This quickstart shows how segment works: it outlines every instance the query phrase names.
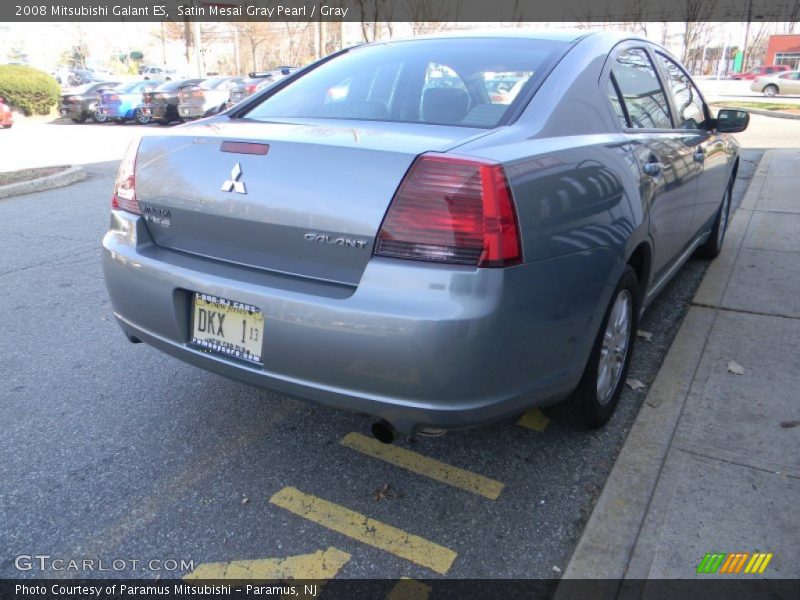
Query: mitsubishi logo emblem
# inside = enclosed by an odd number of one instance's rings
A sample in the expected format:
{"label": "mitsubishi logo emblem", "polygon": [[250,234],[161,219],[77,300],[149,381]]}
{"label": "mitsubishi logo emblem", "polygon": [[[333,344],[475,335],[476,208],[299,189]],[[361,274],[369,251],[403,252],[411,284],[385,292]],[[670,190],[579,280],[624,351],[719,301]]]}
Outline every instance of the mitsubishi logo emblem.
{"label": "mitsubishi logo emblem", "polygon": [[241,165],[237,162],[232,169],[230,175],[230,179],[225,180],[221,187],[221,191],[226,192],[234,191],[240,194],[247,194],[244,182],[240,180],[242,174]]}

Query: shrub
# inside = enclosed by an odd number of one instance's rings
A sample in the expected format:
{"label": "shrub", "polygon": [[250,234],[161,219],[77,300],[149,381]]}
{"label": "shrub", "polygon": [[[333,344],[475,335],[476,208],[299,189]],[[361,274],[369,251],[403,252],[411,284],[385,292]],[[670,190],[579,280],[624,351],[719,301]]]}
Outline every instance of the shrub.
{"label": "shrub", "polygon": [[46,73],[25,65],[0,65],[0,97],[4,97],[8,104],[17,108],[26,115],[37,114],[48,114],[52,106],[56,105],[59,99],[60,88],[55,79]]}

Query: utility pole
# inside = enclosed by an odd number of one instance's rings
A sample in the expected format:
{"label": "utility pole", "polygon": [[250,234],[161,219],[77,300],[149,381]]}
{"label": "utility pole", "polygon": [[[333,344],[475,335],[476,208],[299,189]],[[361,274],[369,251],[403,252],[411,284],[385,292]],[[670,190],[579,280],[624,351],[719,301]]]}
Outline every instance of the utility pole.
{"label": "utility pole", "polygon": [[744,42],[742,50],[742,72],[745,72],[747,69],[747,60],[749,36],[749,32],[752,16],[752,0],[748,0],[747,9],[747,17],[745,33]]}
{"label": "utility pole", "polygon": [[[204,76],[204,71],[201,53],[201,46],[202,44],[200,26],[199,21],[195,20],[193,23],[194,50],[196,66],[198,77],[203,78]],[[194,0],[194,5],[199,7],[199,0]]]}
{"label": "utility pole", "polygon": [[239,39],[238,28],[235,26],[233,26],[234,42],[234,49],[236,72],[236,76],[241,75],[240,55],[239,44]]}

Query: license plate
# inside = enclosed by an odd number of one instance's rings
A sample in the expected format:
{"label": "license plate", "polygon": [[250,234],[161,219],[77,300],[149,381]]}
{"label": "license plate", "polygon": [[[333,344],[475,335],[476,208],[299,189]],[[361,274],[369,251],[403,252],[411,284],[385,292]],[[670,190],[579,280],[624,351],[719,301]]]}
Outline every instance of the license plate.
{"label": "license plate", "polygon": [[61,114],[63,115],[67,115],[68,113],[68,109],[61,109]]}
{"label": "license plate", "polygon": [[262,311],[256,307],[207,294],[195,293],[193,300],[192,342],[207,350],[252,363],[261,364],[262,343],[264,324],[264,317]]}

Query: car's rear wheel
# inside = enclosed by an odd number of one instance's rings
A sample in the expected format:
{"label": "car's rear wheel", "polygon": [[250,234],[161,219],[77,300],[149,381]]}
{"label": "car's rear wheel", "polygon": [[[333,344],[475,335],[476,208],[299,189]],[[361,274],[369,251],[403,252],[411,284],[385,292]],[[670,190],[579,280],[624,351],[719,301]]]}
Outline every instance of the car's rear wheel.
{"label": "car's rear wheel", "polygon": [[145,114],[141,108],[136,110],[135,117],[137,123],[141,125],[145,125],[150,123],[152,119],[150,114]]}
{"label": "car's rear wheel", "polygon": [[165,126],[169,125],[171,122],[171,120],[167,118],[162,118],[164,119],[160,119],[157,121],[160,125]]}
{"label": "car's rear wheel", "polygon": [[98,124],[106,123],[108,121],[108,117],[105,115],[103,115],[97,111],[93,114],[92,119],[93,121]]}
{"label": "car's rear wheel", "polygon": [[733,180],[731,180],[726,188],[724,196],[719,208],[708,238],[704,244],[698,247],[696,253],[700,258],[712,259],[719,255],[721,251],[728,225],[730,216],[732,194]]}
{"label": "car's rear wheel", "polygon": [[579,429],[595,429],[606,423],[616,409],[626,378],[633,350],[640,303],[639,281],[633,268],[627,265],[613,294],[581,380],[575,391],[566,399],[560,403],[545,409],[548,414],[560,422]]}
{"label": "car's rear wheel", "polygon": [[79,117],[72,117],[71,119],[74,123],[79,124],[85,123],[84,122],[86,118],[83,116]]}
{"label": "car's rear wheel", "polygon": [[771,97],[773,97],[777,95],[779,91],[778,87],[775,85],[771,84],[766,86],[763,90],[764,95]]}

